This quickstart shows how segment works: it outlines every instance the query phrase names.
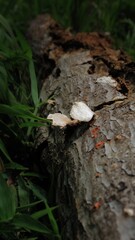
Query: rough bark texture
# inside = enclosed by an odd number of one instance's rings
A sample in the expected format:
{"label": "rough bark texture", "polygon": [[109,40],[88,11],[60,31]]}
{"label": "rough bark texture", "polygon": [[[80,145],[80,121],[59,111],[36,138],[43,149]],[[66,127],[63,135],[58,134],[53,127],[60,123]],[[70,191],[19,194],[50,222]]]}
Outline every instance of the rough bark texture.
{"label": "rough bark texture", "polygon": [[[120,50],[116,51],[111,48],[109,40],[105,37],[99,34],[94,33],[88,34],[84,33],[80,33],[74,36],[68,31],[64,31],[48,16],[41,16],[32,23],[29,32],[29,37],[33,45],[33,49],[36,55],[41,59],[45,56],[44,68],[49,70],[46,75],[42,74],[47,78],[42,80],[43,84],[40,97],[44,100],[52,96],[55,101],[54,105],[49,104],[43,111],[44,116],[53,112],[62,112],[68,116],[73,103],[77,101],[84,101],[95,113],[95,117],[90,123],[86,123],[61,129],[54,127],[42,129],[43,132],[41,161],[53,175],[55,179],[56,195],[56,203],[61,205],[59,213],[63,239],[78,240],[135,240],[135,86],[134,81],[135,77],[134,68],[134,63]],[[109,81],[104,82],[106,76],[111,77]]]}

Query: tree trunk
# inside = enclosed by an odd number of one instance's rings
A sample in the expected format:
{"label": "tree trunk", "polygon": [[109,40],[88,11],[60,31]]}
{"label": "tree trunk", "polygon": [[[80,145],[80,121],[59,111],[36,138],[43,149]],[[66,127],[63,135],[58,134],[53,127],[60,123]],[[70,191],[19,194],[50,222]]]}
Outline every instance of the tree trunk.
{"label": "tree trunk", "polygon": [[54,185],[56,189],[55,196],[56,203],[61,206],[58,210],[63,239],[78,240],[135,240],[135,119],[135,88],[134,81],[135,75],[134,68],[135,64],[120,50],[113,50],[110,45],[110,41],[105,37],[96,33],[80,33],[74,36],[68,31],[64,31],[52,20],[47,16],[41,16],[31,24],[29,31],[29,37],[33,45],[33,50],[40,60],[45,56],[44,68],[49,70],[44,75],[43,71],[41,75],[45,77],[41,91],[41,97],[44,101],[50,97],[55,100],[54,106],[49,103],[43,110],[42,115],[47,116],[48,113],[60,112],[68,116],[73,103],[80,101],[85,102],[95,113],[93,120],[88,123],[81,123],[75,126],[68,126],[62,129],[58,127],[42,128],[45,137],[37,144],[43,143],[41,158],[42,166],[46,166],[53,177]]}

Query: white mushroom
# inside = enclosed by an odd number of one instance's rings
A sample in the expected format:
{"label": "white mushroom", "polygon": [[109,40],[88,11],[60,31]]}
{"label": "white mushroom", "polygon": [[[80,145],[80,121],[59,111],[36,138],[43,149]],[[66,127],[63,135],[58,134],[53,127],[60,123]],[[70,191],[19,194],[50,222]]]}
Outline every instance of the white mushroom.
{"label": "white mushroom", "polygon": [[70,115],[72,118],[73,119],[85,122],[89,122],[93,117],[94,113],[84,102],[75,102],[72,107],[70,113]]}
{"label": "white mushroom", "polygon": [[69,126],[72,122],[72,120],[65,115],[60,113],[55,113],[53,114],[49,114],[47,118],[48,119],[52,120],[52,125],[54,126],[58,126],[62,128],[69,124]]}

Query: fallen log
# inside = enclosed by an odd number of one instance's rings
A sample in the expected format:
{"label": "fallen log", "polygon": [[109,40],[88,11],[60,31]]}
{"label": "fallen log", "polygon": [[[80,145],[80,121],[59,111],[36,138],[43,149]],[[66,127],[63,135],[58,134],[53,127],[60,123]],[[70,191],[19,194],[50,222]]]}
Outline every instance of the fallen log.
{"label": "fallen log", "polygon": [[48,129],[45,127],[40,129],[42,136],[38,138],[38,146],[41,152],[41,166],[47,168],[53,178],[53,182],[56,190],[54,194],[56,203],[61,206],[58,211],[62,235],[63,239],[78,240],[131,240],[135,239],[135,85],[134,81],[135,77],[135,65],[127,55],[123,51],[112,49],[110,41],[107,37],[97,33],[79,33],[75,35],[71,34],[68,30],[64,31],[58,24],[47,15],[43,15],[34,20],[30,27],[28,35],[35,55],[40,61],[40,70],[42,64],[41,79],[42,86],[41,93],[42,101],[50,99],[54,101],[48,101],[48,105],[43,109],[41,114],[46,117],[50,113],[62,113],[69,117],[70,110],[74,102],[85,102],[95,113],[94,118],[89,122],[82,122],[72,126],[67,126],[63,128],[53,126]]}

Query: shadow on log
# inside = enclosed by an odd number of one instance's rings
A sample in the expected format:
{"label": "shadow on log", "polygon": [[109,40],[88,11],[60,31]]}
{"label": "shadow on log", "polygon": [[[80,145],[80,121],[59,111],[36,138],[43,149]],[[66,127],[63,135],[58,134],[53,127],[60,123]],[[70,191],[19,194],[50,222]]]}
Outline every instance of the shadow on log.
{"label": "shadow on log", "polygon": [[127,55],[122,50],[115,50],[111,48],[111,44],[107,37],[97,33],[79,33],[75,35],[71,34],[68,30],[64,31],[58,24],[47,15],[41,15],[30,25],[28,36],[32,45],[34,54],[40,62],[42,90],[41,91],[41,97],[44,101],[50,97],[56,102],[53,105],[49,104],[43,110],[42,115],[46,117],[48,113],[60,112],[69,116],[70,110],[73,103],[77,101],[83,101],[95,112],[95,116],[91,122],[65,128],[51,127],[50,129],[42,128],[42,140],[38,138],[38,145],[45,143],[42,148],[41,160],[42,166],[46,166],[55,179],[55,199],[57,204],[61,206],[59,209],[59,216],[63,239],[78,240],[131,240],[135,239],[135,82],[135,65]]}

